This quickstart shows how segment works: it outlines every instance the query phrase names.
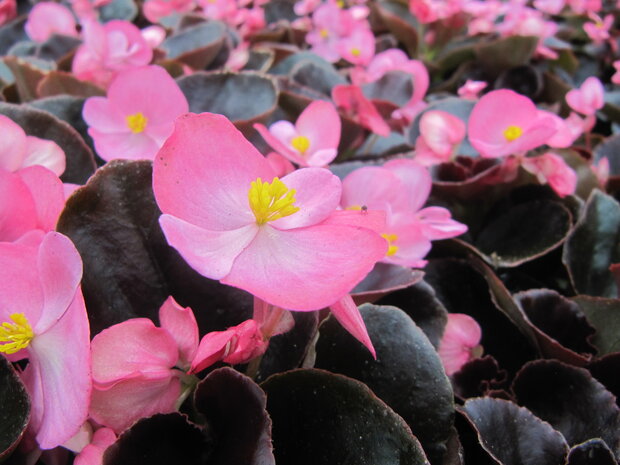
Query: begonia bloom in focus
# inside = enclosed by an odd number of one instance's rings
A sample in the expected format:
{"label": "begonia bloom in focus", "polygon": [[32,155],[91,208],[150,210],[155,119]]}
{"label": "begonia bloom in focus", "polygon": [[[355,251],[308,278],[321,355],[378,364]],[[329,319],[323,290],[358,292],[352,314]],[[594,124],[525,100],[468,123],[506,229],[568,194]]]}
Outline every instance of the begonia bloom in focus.
{"label": "begonia bloom in focus", "polygon": [[89,133],[94,141],[95,147],[100,157],[107,161],[114,159],[152,159],[165,140],[172,132],[175,118],[188,111],[187,100],[172,77],[163,68],[156,66],[149,66],[130,70],[120,73],[110,86],[107,97],[92,97],[87,100],[83,108],[83,118],[89,126]]}
{"label": "begonia bloom in focus", "polygon": [[496,158],[523,152],[545,144],[556,131],[556,127],[552,118],[543,112],[539,111],[530,99],[511,90],[496,90],[488,93],[478,101],[471,112],[468,127],[468,134],[470,142],[480,153],[482,157],[491,158]]}
{"label": "begonia bloom in focus", "polygon": [[333,221],[341,194],[340,180],[327,170],[319,168],[304,168],[278,179],[269,163],[224,116],[206,113],[200,115],[188,114],[178,119],[173,133],[159,152],[154,162],[154,193],[161,211],[160,224],[168,241],[196,271],[205,276],[245,290],[270,304],[284,309],[306,311],[321,309],[336,303],[354,287],[386,253],[386,242],[372,230]]}
{"label": "begonia bloom in focus", "polygon": [[446,112],[439,110],[432,110],[424,113],[420,119],[420,134],[416,141],[415,161],[425,166],[429,166],[450,161],[453,156],[456,155],[455,151],[464,139],[466,131],[465,124],[460,118]]}
{"label": "begonia bloom in focus", "polygon": [[472,359],[472,350],[479,345],[482,336],[481,329],[477,322],[471,317],[465,314],[449,313],[447,323],[439,347],[438,352],[443,364],[447,375],[450,376],[459,371],[464,364]]}
{"label": "begonia bloom in focus", "polygon": [[337,110],[331,102],[323,101],[314,101],[304,109],[294,125],[287,121],[282,120],[271,125],[268,130],[263,124],[254,124],[255,128],[273,149],[301,167],[311,166],[318,167],[323,167],[330,163],[336,156],[341,132],[341,122]]}
{"label": "begonia bloom in focus", "polygon": [[592,76],[587,78],[578,89],[573,89],[566,94],[566,101],[573,110],[585,115],[593,115],[604,106],[604,89],[602,84],[598,78]]}
{"label": "begonia bloom in focus", "polygon": [[26,32],[31,39],[36,42],[44,42],[54,34],[59,34],[69,36],[77,37],[76,23],[73,15],[70,9],[63,5],[53,2],[39,2],[33,7],[28,16],[28,19],[24,27]]}
{"label": "begonia bloom in focus", "polygon": [[79,254],[68,238],[56,232],[50,232],[34,244],[0,242],[0,270],[10,270],[11,279],[0,280],[0,350],[11,362],[28,358],[29,363],[21,375],[30,397],[32,406],[29,429],[42,449],[50,449],[64,443],[76,434],[87,417],[91,390],[89,325],[83,298],[79,285],[82,275],[82,262]]}

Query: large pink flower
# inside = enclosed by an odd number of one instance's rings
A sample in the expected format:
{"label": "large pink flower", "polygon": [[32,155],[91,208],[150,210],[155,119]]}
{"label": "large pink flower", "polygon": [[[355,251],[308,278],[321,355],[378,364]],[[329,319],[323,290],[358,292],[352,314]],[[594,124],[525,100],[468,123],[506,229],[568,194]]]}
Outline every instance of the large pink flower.
{"label": "large pink flower", "polygon": [[175,118],[188,111],[187,100],[172,77],[160,66],[147,66],[124,71],[117,76],[110,86],[107,97],[92,97],[87,100],[83,109],[83,117],[89,126],[89,133],[93,139],[98,154],[106,161],[114,159],[152,159],[165,140],[172,132]]}
{"label": "large pink flower", "polygon": [[10,279],[0,280],[0,349],[12,362],[27,358],[30,362],[21,374],[31,398],[32,408],[29,427],[42,450],[58,446],[71,438],[86,420],[91,390],[89,336],[89,326],[83,299],[79,285],[82,275],[82,264],[79,254],[69,239],[57,232],[50,232],[35,244],[0,242],[0,270],[10,270]]}
{"label": "large pink flower", "polygon": [[254,124],[255,128],[273,149],[293,162],[303,167],[310,166],[323,167],[330,163],[336,156],[341,132],[341,123],[339,115],[335,107],[331,102],[323,101],[314,101],[304,109],[294,125],[288,121],[278,121],[270,126],[268,131],[263,124]]}
{"label": "large pink flower", "polygon": [[298,170],[280,179],[276,178],[270,164],[224,116],[205,113],[200,115],[188,114],[178,119],[173,133],[159,152],[154,162],[154,191],[157,202],[163,213],[160,223],[169,243],[179,251],[192,267],[205,276],[248,291],[272,305],[293,310],[314,310],[333,305],[349,292],[370,270],[376,261],[385,255],[386,242],[372,230],[334,220],[341,193],[341,186],[338,178],[325,169],[309,168]]}
{"label": "large pink flower", "polygon": [[530,99],[511,90],[496,90],[488,93],[477,102],[472,111],[469,120],[468,133],[470,142],[480,153],[483,157],[496,158],[523,152],[545,144],[557,129],[552,117],[545,112],[539,111]]}

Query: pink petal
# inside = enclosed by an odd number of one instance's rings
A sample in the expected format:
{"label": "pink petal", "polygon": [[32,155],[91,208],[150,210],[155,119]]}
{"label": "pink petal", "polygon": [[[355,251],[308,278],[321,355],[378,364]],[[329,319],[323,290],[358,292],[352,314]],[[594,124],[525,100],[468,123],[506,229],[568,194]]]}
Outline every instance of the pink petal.
{"label": "pink petal", "polygon": [[12,172],[17,170],[22,167],[23,161],[26,155],[26,134],[22,128],[6,116],[0,114],[0,129],[2,133],[2,138],[0,138],[0,153],[2,153],[2,157],[0,157],[0,169],[7,170]]}
{"label": "pink petal", "polygon": [[369,229],[379,233],[380,234],[384,232],[386,223],[386,215],[385,211],[379,210],[336,210],[325,220],[320,224],[327,225],[343,225],[359,227]]}
{"label": "pink petal", "polygon": [[138,133],[133,133],[127,128],[125,133],[102,133],[91,127],[88,132],[93,139],[97,153],[103,160],[110,161],[116,159],[145,160],[152,160],[157,153],[159,146],[146,132]]}
{"label": "pink petal", "polygon": [[108,447],[116,441],[116,436],[110,428],[103,427],[97,430],[94,434],[91,443],[84,448],[76,457],[74,461],[74,465],[101,465],[105,451]]}
{"label": "pink petal", "polygon": [[168,413],[175,410],[175,404],[181,392],[181,384],[178,377],[171,370],[158,376],[140,377],[122,380],[107,389],[102,389],[95,385],[92,394],[92,399],[90,409],[90,415],[97,422],[112,429],[117,433],[121,433],[141,418],[148,417],[158,413]]}
{"label": "pink petal", "polygon": [[82,112],[83,119],[90,127],[94,128],[100,133],[124,133],[128,131],[127,123],[124,115],[117,106],[112,103],[109,99],[102,97],[90,97],[85,101]]}
{"label": "pink petal", "polygon": [[[63,316],[44,333],[35,335],[28,348],[30,355],[30,362],[24,374],[28,390],[31,396],[33,409],[30,427],[35,431],[38,444],[43,449],[51,449],[69,440],[87,419],[91,390],[91,361],[89,347],[89,324],[81,291],[79,289]],[[70,340],[70,348],[66,343]]]}
{"label": "pink petal", "polygon": [[471,359],[471,350],[479,344],[481,337],[481,331],[480,327],[474,319],[467,315],[463,314],[454,314],[450,313],[438,351],[444,365],[446,372],[449,376],[458,371],[465,363]]}
{"label": "pink petal", "polygon": [[338,301],[330,306],[330,310],[334,316],[346,330],[368,348],[368,349],[376,360],[376,352],[368,334],[365,324],[357,307],[350,295],[347,294]]}
{"label": "pink petal", "polygon": [[265,225],[260,230],[254,240],[237,258],[230,273],[221,282],[243,289],[272,304],[289,310],[315,310],[331,305],[347,293],[371,270],[375,263],[385,255],[387,248],[386,241],[377,234],[367,229],[342,226],[320,225],[297,229],[282,231]]}
{"label": "pink petal", "polygon": [[408,208],[412,211],[417,211],[426,203],[432,186],[432,179],[428,169],[409,159],[392,160],[384,164],[383,167],[393,173],[399,178],[403,187],[404,193],[409,198]]}
{"label": "pink petal", "polygon": [[191,308],[183,308],[175,301],[173,297],[169,297],[162,305],[159,311],[160,326],[168,332],[176,342],[179,352],[180,365],[189,367],[190,363],[194,356],[198,346],[199,336],[197,323],[193,312]]}
{"label": "pink petal", "polygon": [[237,256],[249,245],[258,232],[258,225],[254,223],[229,231],[209,231],[170,215],[165,214],[160,217],[160,224],[168,242],[171,246],[177,249],[190,266],[203,275],[212,279],[221,279],[229,273]]}
{"label": "pink petal", "polygon": [[324,167],[328,165],[332,161],[336,158],[337,154],[337,149],[321,149],[307,156],[307,161],[308,165],[312,167]]}
{"label": "pink petal", "polygon": [[268,346],[268,341],[263,340],[263,336],[260,328],[258,324],[254,319],[244,321],[244,322],[228,330],[234,332],[236,342],[234,350],[223,358],[224,363],[236,364],[245,363],[254,358],[264,353]]}
{"label": "pink petal", "polygon": [[433,110],[425,112],[420,120],[420,130],[421,136],[432,150],[439,155],[450,156],[455,146],[463,140],[465,136],[465,125],[462,120],[446,112],[438,110]]}
{"label": "pink petal", "polygon": [[43,291],[44,303],[44,310],[37,322],[30,320],[36,335],[48,331],[62,316],[67,310],[75,295],[82,277],[82,262],[79,253],[69,238],[57,232],[49,232],[44,238],[38,250],[37,266],[39,274],[40,286]]}
{"label": "pink petal", "polygon": [[191,367],[188,373],[192,374],[200,372],[223,358],[235,348],[232,347],[234,336],[234,331],[221,331],[211,332],[205,335],[201,340],[194,358],[192,361]]}
{"label": "pink petal", "polygon": [[540,156],[523,159],[522,166],[528,171],[537,176],[540,182],[549,184],[552,189],[561,197],[575,193],[577,182],[577,175],[573,169],[567,165],[563,158],[556,154],[550,152]]}
{"label": "pink petal", "polygon": [[100,385],[108,384],[112,385],[121,380],[145,377],[161,378],[169,376],[170,369],[175,366],[178,359],[178,349],[175,341],[166,330],[155,327],[152,321],[145,318],[134,318],[112,326],[102,331],[93,338],[91,345],[93,369],[93,381]]}
{"label": "pink petal", "polygon": [[200,115],[188,114],[178,119],[173,133],[160,150],[154,162],[153,184],[156,200],[162,211],[201,227],[213,231],[232,230],[256,222],[248,202],[248,192],[252,182],[259,178],[270,183],[274,174],[269,164],[263,157],[224,116],[205,113]]}
{"label": "pink petal", "polygon": [[409,267],[422,267],[426,263],[423,259],[431,248],[431,243],[418,222],[413,215],[403,213],[398,214],[391,214],[388,218],[388,224],[384,230],[385,234],[395,234],[397,238],[393,245],[398,247],[396,253],[390,256],[386,255],[382,260],[382,262]]}
{"label": "pink petal", "polygon": [[305,168],[294,171],[282,178],[282,182],[290,189],[296,189],[294,205],[300,208],[298,212],[286,217],[281,218],[270,223],[274,227],[281,229],[301,228],[319,223],[328,217],[339,205],[341,194],[341,183],[338,177],[332,174],[329,170],[321,168]]}
{"label": "pink petal", "polygon": [[293,125],[287,121],[278,121],[270,126],[269,130],[262,124],[256,123],[254,127],[273,150],[285,157],[292,162],[303,167],[308,166],[307,160],[298,152],[290,146],[290,140],[297,135]]}
{"label": "pink petal", "polygon": [[468,230],[467,226],[452,219],[449,210],[441,207],[428,207],[418,212],[417,216],[421,229],[428,239],[433,240],[438,240],[451,238],[463,234]]}
{"label": "pink petal", "polygon": [[[341,135],[341,120],[335,106],[330,102],[326,101],[316,100],[306,107],[299,117],[295,124],[298,134],[307,137],[310,141],[309,157],[318,151],[326,149],[331,149],[336,150],[339,144]],[[313,165],[316,166],[323,166],[328,163],[321,165]]]}
{"label": "pink petal", "polygon": [[76,25],[74,17],[70,9],[63,5],[53,2],[39,2],[31,10],[24,28],[29,37],[36,42],[44,42],[54,34],[60,34],[70,36],[77,36]]}
{"label": "pink petal", "polygon": [[604,106],[604,89],[602,84],[598,78],[591,76],[585,80],[579,89],[574,89],[568,92],[565,97],[566,101],[571,108],[576,111],[585,115],[593,115]]}
{"label": "pink petal", "polygon": [[387,204],[396,205],[407,205],[409,201],[407,194],[402,188],[400,178],[393,172],[383,167],[368,166],[357,169],[346,176],[342,183],[342,197],[341,204],[343,208],[360,207],[366,206],[369,209],[383,210]]}
{"label": "pink petal", "polygon": [[38,219],[35,201],[31,192],[26,183],[22,180],[18,174],[0,169],[0,241],[13,241],[29,231],[37,227],[38,223]]}
{"label": "pink petal", "polygon": [[38,138],[33,136],[26,136],[27,145],[25,151],[25,157],[21,167],[26,167],[36,165],[40,165],[48,169],[58,176],[62,175],[65,171],[66,163],[65,153],[55,142]]}
{"label": "pink petal", "polygon": [[381,136],[386,137],[391,133],[390,129],[377,110],[374,104],[365,97],[360,87],[353,85],[337,85],[332,90],[332,98],[335,104],[356,120],[360,124],[369,130]]}
{"label": "pink petal", "polygon": [[58,176],[42,166],[33,166],[20,170],[17,174],[28,187],[32,195],[35,204],[37,221],[37,227],[45,231],[51,231],[55,228],[58,218],[65,205],[65,200],[64,187]]}

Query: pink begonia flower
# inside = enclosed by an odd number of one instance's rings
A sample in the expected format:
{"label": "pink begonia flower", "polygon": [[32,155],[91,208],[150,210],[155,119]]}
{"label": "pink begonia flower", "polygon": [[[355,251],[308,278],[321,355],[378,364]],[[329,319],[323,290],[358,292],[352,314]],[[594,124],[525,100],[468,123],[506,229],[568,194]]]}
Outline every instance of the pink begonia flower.
{"label": "pink begonia flower", "polygon": [[415,161],[424,166],[428,166],[448,162],[457,154],[456,151],[465,137],[466,131],[465,123],[459,118],[446,112],[439,110],[432,110],[424,113],[420,119],[420,134],[416,141],[415,152]]}
{"label": "pink begonia flower", "polygon": [[337,107],[342,109],[344,113],[366,129],[379,135],[385,137],[389,136],[391,131],[390,128],[379,113],[374,104],[364,96],[361,88],[356,85],[336,85],[332,90],[332,99]]}
{"label": "pink begonia flower", "polygon": [[473,351],[479,344],[482,336],[481,329],[477,322],[471,317],[465,314],[449,313],[447,323],[439,347],[438,352],[444,366],[446,374],[450,376],[459,371],[463,365],[473,358]]}
{"label": "pink begonia flower", "polygon": [[83,23],[84,42],[76,51],[72,64],[72,72],[78,79],[90,81],[105,88],[107,88],[118,72],[146,65],[150,63],[153,53],[151,49],[138,28],[128,21],[113,20],[103,25],[93,20],[88,20]]}
{"label": "pink begonia flower", "polygon": [[345,209],[359,209],[365,207],[372,210],[385,210],[387,215],[385,227],[380,233],[388,243],[388,251],[381,261],[409,267],[423,267],[426,263],[423,259],[430,249],[432,240],[451,238],[466,232],[468,227],[452,219],[449,211],[440,207],[432,207],[422,208],[428,197],[432,186],[432,179],[427,169],[412,160],[400,159],[390,161],[381,167],[377,166],[364,167],[351,172],[343,181],[343,192],[340,206]]}
{"label": "pink begonia flower", "polygon": [[89,444],[85,446],[75,458],[74,465],[101,465],[103,462],[103,455],[108,447],[114,443],[117,439],[116,435],[112,429],[106,427],[102,427],[95,431]]}
{"label": "pink begonia flower", "polygon": [[41,139],[33,136],[27,136],[23,129],[13,121],[4,115],[0,115],[0,130],[3,136],[0,140],[0,153],[2,153],[2,157],[0,157],[0,169],[11,171],[16,171],[23,168],[36,165],[44,166],[59,176],[65,171],[66,163],[66,159],[64,151],[53,141]]}
{"label": "pink begonia flower", "polygon": [[585,115],[593,115],[604,106],[604,89],[602,83],[598,78],[591,76],[585,80],[579,88],[570,90],[565,96],[567,104],[574,110]]}
{"label": "pink begonia flower", "polygon": [[50,38],[53,34],[59,34],[68,36],[77,37],[76,23],[73,14],[70,9],[63,5],[53,2],[38,2],[30,11],[26,22],[24,28],[29,37],[34,41],[39,42],[44,42]]}
{"label": "pink begonia flower", "polygon": [[327,165],[336,157],[341,133],[341,123],[339,115],[334,105],[330,102],[317,100],[308,105],[302,112],[294,125],[288,121],[282,120],[271,125],[268,130],[264,125],[256,123],[254,127],[271,147],[289,160],[302,167],[312,166],[317,167],[323,167]]}
{"label": "pink begonia flower", "polygon": [[107,328],[93,338],[92,344],[93,376],[93,390],[90,414],[95,421],[120,433],[139,419],[158,413],[167,413],[176,410],[184,388],[191,389],[191,382],[184,373],[196,373],[221,360],[233,364],[246,362],[265,351],[267,346],[256,321],[249,320],[225,331],[208,333],[199,343],[197,324],[191,308],[181,308],[170,296],[159,309],[160,328],[156,327],[151,320],[144,318],[131,319]]}
{"label": "pink begonia flower", "polygon": [[294,10],[295,14],[299,16],[303,16],[308,15],[312,13],[322,4],[322,0],[301,0],[296,2],[294,6]]}
{"label": "pink begonia flower", "polygon": [[150,48],[154,49],[158,47],[165,40],[166,36],[166,31],[162,26],[152,25],[145,28],[140,31],[142,36]]}
{"label": "pink begonia flower", "polygon": [[51,449],[69,440],[86,420],[91,390],[89,336],[89,325],[83,298],[79,285],[82,275],[82,262],[79,254],[68,238],[56,232],[49,232],[35,244],[0,242],[0,270],[10,270],[11,279],[0,280],[0,352],[4,353],[11,362],[28,358],[29,362],[24,371],[20,373],[31,399],[31,414],[28,432],[34,435],[41,449]]}
{"label": "pink begonia flower", "polygon": [[553,190],[561,197],[568,195],[574,194],[577,184],[577,176],[574,170],[568,166],[562,157],[553,153],[549,152],[539,156],[522,158],[521,164],[524,169],[535,175],[541,184],[548,183]]}
{"label": "pink begonia flower", "polygon": [[605,41],[610,38],[609,29],[612,27],[614,20],[613,14],[606,15],[604,19],[593,13],[590,13],[589,17],[593,22],[586,22],[583,26],[584,30],[593,43],[597,44],[601,44]]}
{"label": "pink begonia flower", "polygon": [[196,6],[195,0],[146,0],[143,5],[143,11],[144,15],[150,22],[155,23],[159,22],[161,19],[174,13],[180,14],[192,11]]}
{"label": "pink begonia flower", "polygon": [[157,151],[172,132],[175,118],[188,111],[188,102],[172,77],[160,66],[148,66],[125,71],[119,74],[109,87],[107,97],[92,97],[86,100],[83,109],[83,118],[89,126],[89,133],[93,139],[96,150],[100,157],[107,161],[114,159],[153,159]]}
{"label": "pink begonia flower", "polygon": [[534,0],[534,7],[539,10],[548,14],[552,15],[556,15],[560,13],[566,4],[566,0]]}
{"label": "pink begonia flower", "polygon": [[[468,135],[472,146],[478,150],[483,158],[496,158],[523,152],[545,144],[556,131],[556,126],[552,118],[544,112],[540,112],[530,99],[511,90],[496,90],[484,95],[475,105],[470,115],[468,127]],[[511,111],[506,111],[507,107]]]}
{"label": "pink begonia flower", "polygon": [[[558,116],[550,112],[540,110],[553,119],[556,129],[556,133],[547,140],[547,145],[554,148],[566,148],[571,146],[574,142],[583,132],[583,124],[581,118],[575,113],[571,113],[571,116],[565,120]],[[576,124],[575,117],[579,120],[579,124]]]}
{"label": "pink begonia flower", "polygon": [[17,7],[16,0],[0,0],[0,26],[5,24],[17,16]]}
{"label": "pink begonia flower", "polygon": [[590,12],[595,13],[599,12],[602,8],[602,0],[567,0],[570,7],[574,13],[578,14],[582,14]]}
{"label": "pink begonia flower", "polygon": [[373,32],[365,25],[360,25],[353,30],[350,34],[339,41],[337,46],[339,53],[342,58],[355,65],[361,66],[365,66],[369,64],[375,54],[375,38]]}
{"label": "pink begonia flower", "polygon": [[[336,211],[341,195],[341,182],[325,168],[302,168],[280,179],[276,178],[270,164],[225,117],[207,113],[200,115],[188,114],[178,119],[174,131],[155,158],[153,180],[155,197],[162,212],[160,224],[168,241],[196,271],[205,276],[245,290],[271,305],[290,310],[311,311],[334,305],[343,299],[385,254],[387,245],[378,233],[351,222],[349,213]],[[359,332],[367,335],[363,322]],[[335,315],[345,320],[350,315]]]}
{"label": "pink begonia flower", "polygon": [[469,100],[478,100],[478,94],[488,86],[488,83],[484,81],[476,81],[468,79],[457,91],[457,93],[461,98]]}
{"label": "pink begonia flower", "polygon": [[428,72],[424,64],[418,60],[411,60],[401,49],[389,49],[377,54],[368,65],[365,70],[358,68],[351,71],[351,77],[353,84],[360,85],[377,81],[390,71],[400,71],[410,75],[413,82],[413,95],[404,107],[396,111],[392,117],[403,117],[407,122],[411,122],[417,113],[424,108],[425,104],[423,101],[429,86],[430,80]]}

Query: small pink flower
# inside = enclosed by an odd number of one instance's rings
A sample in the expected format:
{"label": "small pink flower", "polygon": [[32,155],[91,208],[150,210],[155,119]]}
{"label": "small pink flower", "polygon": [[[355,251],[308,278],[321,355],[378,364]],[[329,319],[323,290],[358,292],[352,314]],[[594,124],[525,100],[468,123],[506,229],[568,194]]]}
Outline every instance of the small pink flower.
{"label": "small pink flower", "polygon": [[83,108],[83,118],[89,126],[89,133],[93,139],[98,154],[106,161],[114,159],[153,159],[157,151],[172,132],[175,119],[189,110],[187,100],[172,77],[163,68],[156,66],[148,66],[125,71],[119,74],[109,87],[107,97],[92,97],[87,100]]}
{"label": "small pink flower", "polygon": [[465,123],[459,118],[446,112],[438,110],[432,110],[424,113],[420,120],[420,134],[416,142],[415,161],[424,166],[429,166],[450,161],[455,154],[456,150],[463,140],[466,132]]}
{"label": "small pink flower", "polygon": [[155,158],[153,186],[156,200],[163,213],[160,224],[168,241],[194,269],[205,276],[245,290],[274,306],[286,309],[306,311],[319,309],[335,304],[353,288],[385,253],[386,242],[372,230],[338,221],[339,215],[336,209],[340,200],[341,188],[339,179],[324,168],[302,168],[280,179],[276,178],[269,162],[222,116],[206,113],[199,115],[188,114],[178,119],[174,131]]}
{"label": "small pink flower", "polygon": [[448,319],[438,351],[447,375],[450,376],[459,371],[463,365],[473,358],[473,349],[479,345],[482,336],[480,327],[476,321],[468,315],[462,314],[448,313]]}
{"label": "small pink flower", "polygon": [[143,13],[146,18],[153,23],[158,23],[161,19],[174,13],[184,13],[193,10],[196,6],[195,0],[146,0],[143,5]]}
{"label": "small pink flower", "polygon": [[556,126],[552,118],[545,113],[539,111],[531,100],[511,90],[497,90],[488,93],[477,102],[470,115],[468,133],[471,144],[486,158],[496,158],[526,151],[545,144],[556,131]]}
{"label": "small pink flower", "polygon": [[57,232],[50,232],[38,240],[25,243],[0,242],[0,270],[10,270],[11,279],[0,280],[0,350],[11,362],[28,358],[29,363],[21,374],[29,394],[32,406],[29,429],[42,449],[51,449],[67,441],[76,434],[87,417],[91,388],[90,370],[89,327],[83,297],[79,286],[82,275],[82,263],[79,254],[69,239]]}
{"label": "small pink flower", "polygon": [[540,156],[523,158],[521,164],[523,168],[536,176],[539,182],[543,184],[548,183],[553,190],[561,197],[575,193],[577,182],[577,176],[574,170],[568,166],[562,157],[553,153],[549,152]]}
{"label": "small pink flower", "polygon": [[33,7],[28,16],[28,19],[25,25],[25,31],[31,39],[37,42],[44,42],[54,34],[59,34],[69,36],[77,37],[76,23],[72,12],[66,7],[58,3],[52,2],[39,2]]}
{"label": "small pink flower", "polygon": [[596,44],[601,44],[605,41],[610,38],[609,30],[613,24],[614,20],[613,14],[606,15],[604,19],[602,19],[597,15],[592,12],[589,16],[592,22],[587,22],[583,25],[583,29],[591,40]]}
{"label": "small pink flower", "polygon": [[566,4],[566,0],[535,0],[534,3],[535,8],[541,11],[552,15],[556,15],[560,13]]}
{"label": "small pink flower", "polygon": [[322,101],[314,101],[304,109],[294,125],[287,121],[282,120],[271,125],[268,131],[263,124],[254,124],[255,128],[273,149],[293,162],[302,167],[310,166],[323,167],[327,165],[336,157],[338,145],[340,141],[341,123],[338,113],[332,102]]}
{"label": "small pink flower", "polygon": [[128,21],[114,20],[102,25],[93,20],[88,20],[83,23],[84,42],[77,50],[72,63],[72,71],[78,79],[90,81],[103,87],[107,87],[118,72],[146,65],[152,60],[152,51],[138,28]]}
{"label": "small pink flower", "polygon": [[459,96],[464,99],[473,100],[478,100],[478,94],[487,87],[488,83],[484,81],[476,81],[468,79],[463,86],[460,87],[457,92]]}
{"label": "small pink flower", "polygon": [[355,65],[362,66],[368,65],[375,53],[375,38],[373,33],[366,25],[362,25],[355,28],[348,36],[341,39],[337,45],[339,53],[342,58]]}
{"label": "small pink flower", "polygon": [[378,111],[373,103],[365,97],[360,87],[355,85],[336,85],[332,90],[332,98],[337,107],[342,109],[344,113],[365,128],[381,136],[385,137],[389,136],[391,130]]}
{"label": "small pink flower", "polygon": [[592,76],[587,78],[578,89],[573,89],[566,94],[566,101],[573,110],[585,115],[593,115],[604,106],[604,89],[602,84],[598,78]]}
{"label": "small pink flower", "polygon": [[422,267],[426,263],[423,259],[430,249],[432,240],[443,239],[458,236],[467,230],[466,226],[453,220],[448,210],[438,207],[422,208],[430,193],[432,181],[427,169],[414,161],[406,159],[392,160],[382,166],[363,167],[352,172],[344,179],[341,206],[345,209],[359,209],[363,207],[372,210],[384,210],[386,214],[386,223],[384,229],[380,231],[382,236],[388,242],[388,251],[381,261],[403,266]]}

